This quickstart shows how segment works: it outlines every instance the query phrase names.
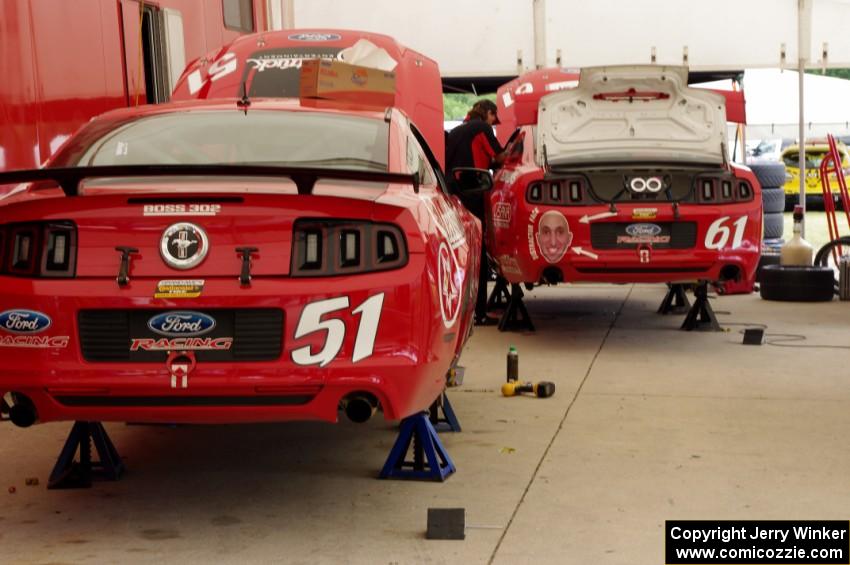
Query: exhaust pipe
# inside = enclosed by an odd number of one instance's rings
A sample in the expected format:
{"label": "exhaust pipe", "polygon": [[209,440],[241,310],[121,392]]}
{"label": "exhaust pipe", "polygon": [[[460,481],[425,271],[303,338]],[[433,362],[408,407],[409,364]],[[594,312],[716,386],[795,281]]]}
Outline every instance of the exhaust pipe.
{"label": "exhaust pipe", "polygon": [[360,393],[355,393],[345,397],[344,402],[343,400],[345,413],[349,420],[355,423],[365,423],[374,415],[377,409],[377,401],[372,395]]}
{"label": "exhaust pipe", "polygon": [[12,423],[19,427],[25,428],[33,425],[38,419],[36,408],[32,401],[26,396],[21,394],[13,393],[12,397],[13,403],[9,409],[9,418]]}

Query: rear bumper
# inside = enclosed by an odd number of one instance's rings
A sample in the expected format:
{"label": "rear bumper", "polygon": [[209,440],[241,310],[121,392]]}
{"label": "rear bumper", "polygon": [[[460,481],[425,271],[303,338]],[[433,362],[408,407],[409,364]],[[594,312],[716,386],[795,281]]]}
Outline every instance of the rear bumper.
{"label": "rear bumper", "polygon": [[[301,420],[336,421],[341,399],[354,392],[367,392],[378,398],[387,419],[398,419],[427,408],[445,387],[445,377],[457,343],[456,328],[445,329],[421,255],[412,255],[407,267],[394,271],[329,279],[290,279],[256,278],[248,289],[231,279],[207,280],[201,297],[189,299],[153,299],[156,279],[134,279],[129,286],[120,289],[113,280],[30,280],[1,276],[0,312],[23,308],[47,314],[53,322],[46,330],[23,339],[0,328],[0,394],[12,391],[28,396],[35,403],[40,421],[75,420],[223,423]],[[200,362],[188,374],[186,388],[173,386],[170,368],[163,362],[90,362],[82,354],[76,316],[81,309],[141,309],[209,311],[219,308],[270,308],[283,310],[282,348],[280,358],[263,361]],[[345,296],[348,306],[321,315],[321,321],[338,320],[334,332],[344,327],[342,345],[328,364],[300,365],[293,360],[293,350],[308,348],[313,354],[326,347],[330,331],[318,329],[294,338],[306,305]],[[354,361],[354,353],[363,314],[353,310],[380,292],[384,297],[370,355]]]}

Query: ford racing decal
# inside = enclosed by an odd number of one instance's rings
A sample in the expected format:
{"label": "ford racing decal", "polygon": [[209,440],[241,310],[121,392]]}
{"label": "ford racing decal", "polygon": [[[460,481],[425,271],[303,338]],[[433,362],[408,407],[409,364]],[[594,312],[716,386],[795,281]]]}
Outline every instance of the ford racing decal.
{"label": "ford racing decal", "polygon": [[631,224],[626,227],[627,234],[634,237],[651,237],[659,235],[662,231],[662,229],[659,225],[650,223],[637,223],[635,224]]}
{"label": "ford racing decal", "polygon": [[233,342],[233,337],[202,338],[198,337],[181,337],[179,338],[162,338],[158,339],[150,338],[135,338],[131,339],[130,351],[187,351],[210,350],[226,351],[231,349]]}
{"label": "ford racing decal", "polygon": [[52,323],[50,318],[45,314],[36,311],[20,309],[8,310],[0,313],[0,328],[8,332],[18,334],[34,334],[42,332],[48,328]]}
{"label": "ford racing decal", "polygon": [[45,349],[66,348],[70,340],[70,336],[52,336],[30,335],[4,335],[0,337],[0,347],[13,348]]}
{"label": "ford racing decal", "polygon": [[152,317],[148,320],[147,327],[154,332],[167,337],[193,337],[202,335],[208,333],[214,329],[216,325],[215,319],[208,315],[199,312],[189,311],[170,311]]}

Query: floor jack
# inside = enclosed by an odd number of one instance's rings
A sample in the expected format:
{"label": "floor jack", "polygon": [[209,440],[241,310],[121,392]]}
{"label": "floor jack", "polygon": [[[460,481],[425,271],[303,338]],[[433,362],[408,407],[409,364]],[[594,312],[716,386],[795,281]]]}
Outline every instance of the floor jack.
{"label": "floor jack", "polygon": [[[73,426],[48,481],[48,489],[90,488],[94,478],[114,481],[118,480],[126,468],[102,424],[98,422],[76,421]],[[92,445],[96,450],[99,460],[92,461]],[[73,460],[79,451],[79,461]]]}

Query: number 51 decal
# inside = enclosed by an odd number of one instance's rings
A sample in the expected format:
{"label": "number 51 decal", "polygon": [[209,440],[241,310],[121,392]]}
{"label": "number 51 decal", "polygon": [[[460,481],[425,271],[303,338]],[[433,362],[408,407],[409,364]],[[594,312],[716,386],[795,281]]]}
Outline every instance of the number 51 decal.
{"label": "number 51 decal", "polygon": [[732,239],[730,249],[738,249],[742,244],[747,221],[747,216],[743,216],[731,223],[734,228],[734,235],[731,228],[725,224],[732,219],[728,216],[724,216],[714,221],[710,226],[705,237],[705,248],[718,250],[726,247],[731,235]]}
{"label": "number 51 decal", "polygon": [[[314,365],[325,366],[336,358],[342,347],[346,332],[346,323],[339,318],[322,319],[324,315],[339,311],[349,307],[349,298],[344,296],[310,303],[304,307],[296,329],[294,337],[298,339],[322,330],[326,331],[324,346],[317,352],[313,352],[311,346],[305,346],[292,351],[292,359],[296,364],[304,366]],[[360,315],[352,358],[355,363],[372,355],[384,297],[384,292],[368,298],[350,313]]]}

